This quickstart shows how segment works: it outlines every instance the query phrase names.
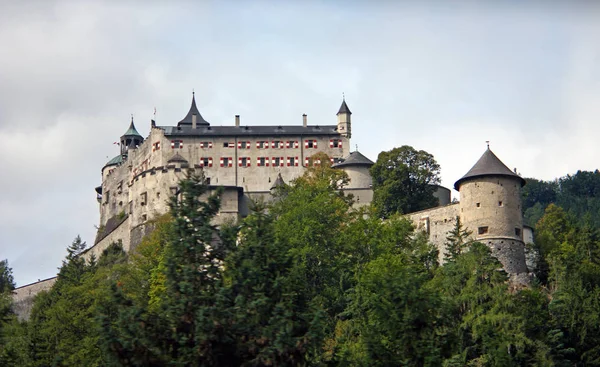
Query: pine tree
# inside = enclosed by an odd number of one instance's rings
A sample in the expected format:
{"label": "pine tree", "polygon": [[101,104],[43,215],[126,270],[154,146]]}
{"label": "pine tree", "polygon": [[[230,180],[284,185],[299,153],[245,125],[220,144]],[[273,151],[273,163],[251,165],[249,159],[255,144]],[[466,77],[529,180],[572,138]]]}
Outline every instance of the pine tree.
{"label": "pine tree", "polygon": [[461,222],[460,217],[456,215],[456,223],[454,227],[448,234],[446,238],[445,247],[446,251],[444,257],[445,262],[454,262],[459,255],[464,251],[468,244],[468,240],[472,232],[465,229]]}
{"label": "pine tree", "polygon": [[180,195],[171,198],[170,207],[174,221],[169,243],[165,252],[165,297],[164,310],[171,333],[167,342],[171,363],[180,366],[229,365],[228,359],[231,355],[224,340],[224,327],[221,323],[219,294],[222,290],[222,272],[223,262],[226,252],[219,239],[219,232],[212,222],[220,208],[220,199],[221,189],[208,196],[208,189],[202,175],[190,173],[179,183]]}

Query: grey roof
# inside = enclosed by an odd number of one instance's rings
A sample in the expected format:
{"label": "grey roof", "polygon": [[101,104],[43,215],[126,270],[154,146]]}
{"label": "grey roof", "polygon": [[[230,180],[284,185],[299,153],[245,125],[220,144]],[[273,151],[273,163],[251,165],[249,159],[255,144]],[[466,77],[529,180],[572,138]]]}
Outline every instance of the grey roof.
{"label": "grey roof", "polygon": [[184,163],[188,163],[188,161],[177,152],[166,162],[170,163],[179,162]]}
{"label": "grey roof", "polygon": [[488,148],[474,166],[460,179],[454,184],[454,189],[459,190],[461,184],[466,180],[479,177],[490,176],[502,176],[513,177],[519,180],[523,187],[525,184],[525,180],[521,177],[512,171]]}
{"label": "grey roof", "polygon": [[286,185],[281,175],[281,173],[279,173],[276,179],[271,187],[271,189],[274,189],[278,187],[284,186]]}
{"label": "grey roof", "polygon": [[179,122],[178,122],[177,126],[192,126],[192,115],[196,115],[197,122],[197,126],[208,126],[211,124],[203,118],[198,109],[196,105],[195,98],[195,94],[193,93],[192,101],[190,109],[186,116]]}
{"label": "grey roof", "polygon": [[350,114],[352,114],[347,105],[345,99],[343,99],[343,101],[337,114],[345,113]]}
{"label": "grey roof", "polygon": [[344,158],[339,162],[331,166],[335,168],[347,166],[371,166],[375,163],[357,151],[355,151],[350,153],[347,157]]}
{"label": "grey roof", "polygon": [[306,127],[300,125],[298,126],[243,126],[239,127],[233,126],[200,126],[193,130],[191,126],[160,126],[164,131],[166,136],[193,136],[220,137],[225,136],[238,137],[245,136],[249,137],[258,136],[297,136],[302,135],[306,136],[325,135],[339,135],[336,125],[327,125],[323,126],[315,125],[310,125]]}
{"label": "grey roof", "polygon": [[120,154],[118,155],[107,162],[104,167],[114,165],[118,165],[122,163],[123,163],[123,156]]}
{"label": "grey roof", "polygon": [[143,138],[140,133],[139,133],[135,127],[133,119],[133,117],[132,117],[130,125],[128,129],[123,136],[138,136],[143,139]]}

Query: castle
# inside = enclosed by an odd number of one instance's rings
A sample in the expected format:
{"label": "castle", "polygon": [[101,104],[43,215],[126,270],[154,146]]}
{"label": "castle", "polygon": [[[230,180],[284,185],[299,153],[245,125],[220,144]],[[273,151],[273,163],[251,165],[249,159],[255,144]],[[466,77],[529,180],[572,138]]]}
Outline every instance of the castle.
{"label": "castle", "polygon": [[[107,162],[102,169],[102,184],[95,189],[100,213],[100,222],[94,245],[84,253],[84,257],[98,256],[113,242],[121,241],[125,250],[130,252],[152,228],[151,219],[168,211],[168,197],[177,193],[177,185],[187,169],[202,170],[211,191],[222,186],[221,207],[216,224],[245,217],[251,200],[269,200],[272,188],[300,176],[309,165],[322,163],[310,158],[317,153],[324,153],[331,158],[332,167],[343,170],[348,174],[350,181],[344,192],[353,194],[357,205],[370,204],[373,195],[370,168],[374,163],[357,151],[350,152],[351,124],[351,111],[344,99],[338,111],[336,125],[308,125],[307,116],[303,115],[302,126],[249,126],[240,124],[240,116],[236,114],[234,126],[213,126],[200,114],[193,94],[190,109],[183,119],[173,126],[159,126],[151,119],[149,136],[145,140],[136,129],[133,119],[125,133],[120,139],[120,154]],[[450,203],[450,190],[438,186],[435,193],[440,206],[406,215],[418,229],[427,233],[431,242],[439,248],[442,260],[447,233],[455,226],[457,217],[472,234],[472,239],[486,243],[513,279],[520,283],[526,283],[528,270],[525,261],[524,244],[533,240],[531,228],[524,226],[521,212],[520,191],[525,181],[501,162],[488,147],[477,163],[454,186],[460,193],[460,203]],[[27,306],[36,293],[53,285],[55,277],[47,280],[17,288],[14,296],[17,311],[24,315],[28,313]]]}

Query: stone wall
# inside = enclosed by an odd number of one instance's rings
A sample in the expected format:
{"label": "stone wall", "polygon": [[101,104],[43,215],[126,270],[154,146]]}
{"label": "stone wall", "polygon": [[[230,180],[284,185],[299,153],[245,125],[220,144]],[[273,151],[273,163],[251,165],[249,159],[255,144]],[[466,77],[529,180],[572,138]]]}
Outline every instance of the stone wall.
{"label": "stone wall", "polygon": [[82,255],[88,261],[91,257],[93,255],[98,259],[102,253],[111,243],[121,241],[124,249],[127,253],[130,249],[130,236],[131,220],[131,216],[130,216],[111,232],[93,246],[85,251]]}
{"label": "stone wall", "polygon": [[[281,135],[249,137],[212,137],[190,136],[178,137],[183,143],[181,148],[172,148],[170,140],[161,128],[152,128],[150,135],[138,148],[129,150],[127,160],[119,166],[111,166],[103,168],[103,198],[100,204],[100,225],[105,225],[109,218],[125,213],[132,215],[132,226],[137,226],[154,216],[167,212],[167,204],[166,200],[184,173],[186,167],[199,168],[204,158],[211,158],[212,165],[203,167],[204,174],[211,184],[217,186],[237,186],[243,188],[245,192],[268,192],[280,173],[286,183],[303,174],[305,159],[321,151],[334,158],[343,158],[349,154],[349,140],[339,134],[324,135],[310,135],[319,127],[307,126],[305,136],[287,136]],[[171,164],[167,162],[176,152],[189,162],[185,167],[182,163]],[[231,166],[220,167],[220,160],[224,156],[232,159]],[[268,158],[269,166],[257,166],[258,157]],[[330,139],[342,139],[341,147],[330,147]],[[316,148],[306,148],[304,142],[308,140],[316,140]],[[240,167],[238,158],[249,158],[249,166]],[[273,166],[273,157],[284,158],[280,166]],[[263,149],[257,147],[257,141],[267,141],[268,147]],[[272,148],[272,141],[283,141],[282,148]],[[298,162],[288,166],[288,158],[297,159]],[[240,142],[244,143],[247,147],[238,147]],[[286,147],[288,141],[293,142]],[[205,143],[210,141],[210,147]]]}
{"label": "stone wall", "polygon": [[409,214],[406,216],[412,221],[415,226],[416,230],[425,231],[429,236],[429,241],[436,246],[439,252],[439,260],[441,263],[446,252],[444,244],[449,231],[453,229],[456,224],[456,218],[459,214],[459,205],[458,203],[440,207],[438,207]]}
{"label": "stone wall", "polygon": [[42,291],[48,291],[54,284],[58,278],[54,277],[16,288],[13,292],[13,310],[16,314],[19,320],[28,320],[30,316],[35,296]]}

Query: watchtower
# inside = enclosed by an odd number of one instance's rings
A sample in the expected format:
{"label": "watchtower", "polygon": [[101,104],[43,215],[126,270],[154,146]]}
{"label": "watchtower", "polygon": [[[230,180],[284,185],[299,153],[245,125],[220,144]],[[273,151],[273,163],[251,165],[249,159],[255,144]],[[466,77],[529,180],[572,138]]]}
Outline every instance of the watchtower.
{"label": "watchtower", "polygon": [[516,173],[512,171],[490,150],[488,145],[488,148],[474,166],[460,179],[454,185],[455,189],[460,192],[460,202],[459,206],[461,221],[471,232],[474,239],[487,245],[503,265],[505,270],[512,276],[527,273],[525,258],[523,236],[523,222],[521,208],[521,188],[526,184],[525,180]]}

